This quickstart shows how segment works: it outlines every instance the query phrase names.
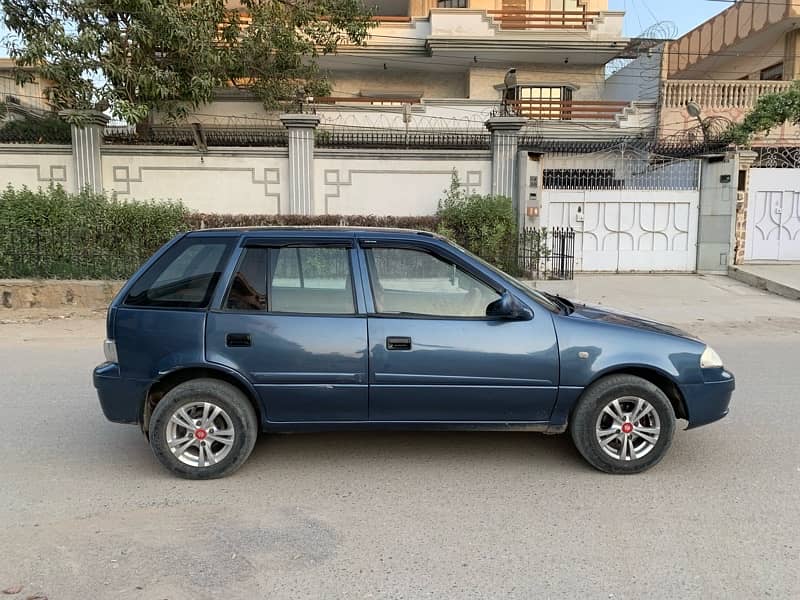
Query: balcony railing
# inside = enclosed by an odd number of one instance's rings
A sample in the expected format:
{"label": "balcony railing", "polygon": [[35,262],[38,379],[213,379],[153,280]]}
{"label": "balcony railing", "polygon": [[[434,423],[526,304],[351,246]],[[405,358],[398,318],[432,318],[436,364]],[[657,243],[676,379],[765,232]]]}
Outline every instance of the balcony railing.
{"label": "balcony railing", "polygon": [[784,81],[719,81],[697,80],[674,80],[663,83],[662,103],[665,108],[684,108],[689,101],[697,103],[705,110],[726,109],[751,109],[755,106],[759,98],[766,95],[782,92],[790,88],[794,82]]}
{"label": "balcony railing", "polygon": [[531,11],[509,10],[488,10],[486,11],[503,29],[512,30],[545,29],[586,29],[594,20],[600,16],[600,12],[580,11]]}
{"label": "balcony railing", "polygon": [[510,108],[518,115],[535,120],[604,120],[613,121],[628,106],[628,102],[604,101],[548,100],[532,100],[525,99],[509,101]]}
{"label": "balcony railing", "polygon": [[420,104],[421,100],[417,97],[385,96],[376,96],[372,97],[364,96],[356,96],[352,97],[315,97],[313,102],[317,104],[351,104],[355,103],[379,106],[401,106],[407,104]]}

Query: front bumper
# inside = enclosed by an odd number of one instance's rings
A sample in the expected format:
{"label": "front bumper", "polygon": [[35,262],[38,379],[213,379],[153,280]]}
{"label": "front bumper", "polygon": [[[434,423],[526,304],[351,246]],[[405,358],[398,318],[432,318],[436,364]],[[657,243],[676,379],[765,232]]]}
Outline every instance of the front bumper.
{"label": "front bumper", "polygon": [[122,378],[118,363],[104,363],[95,368],[93,375],[93,380],[104,415],[109,421],[128,424],[137,424],[141,422],[144,402],[149,382]]}
{"label": "front bumper", "polygon": [[735,386],[735,379],[733,374],[723,369],[716,369],[704,374],[706,380],[704,383],[684,385],[680,386],[685,402],[689,424],[687,429],[691,429],[712,423],[725,417],[729,412],[729,407]]}

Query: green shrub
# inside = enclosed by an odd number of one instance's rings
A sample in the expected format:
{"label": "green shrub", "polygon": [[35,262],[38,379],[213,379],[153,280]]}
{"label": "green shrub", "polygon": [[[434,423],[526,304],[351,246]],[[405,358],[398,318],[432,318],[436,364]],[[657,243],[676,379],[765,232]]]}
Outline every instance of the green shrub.
{"label": "green shrub", "polygon": [[187,222],[190,229],[230,227],[285,226],[342,226],[365,227],[383,227],[407,229],[416,229],[435,232],[441,220],[435,216],[408,216],[404,217],[392,216],[360,215],[288,215],[214,214],[190,213]]}
{"label": "green shrub", "polygon": [[0,194],[0,278],[46,277],[111,279],[128,277],[158,248],[178,232],[185,229],[187,212],[182,204],[174,202],[124,202],[108,196],[85,191],[79,194],[69,194],[59,186],[35,191],[23,187],[18,190],[9,187]]}
{"label": "green shrub", "polygon": [[437,214],[440,220],[437,232],[455,241],[482,258],[510,272],[516,270],[515,250],[517,239],[517,223],[511,199],[503,196],[471,194],[462,185],[454,171],[450,186],[439,203]]}
{"label": "green shrub", "polygon": [[516,270],[516,225],[511,201],[503,197],[482,196],[465,193],[455,174],[451,186],[442,200],[437,216],[401,217],[392,216],[292,215],[235,215],[191,213],[179,202],[159,202],[121,201],[112,196],[85,191],[78,194],[69,194],[59,186],[36,190],[8,188],[0,193],[0,278],[126,279],[162,245],[180,231],[214,227],[297,226],[340,226],[408,228],[439,232],[493,263],[511,272]]}

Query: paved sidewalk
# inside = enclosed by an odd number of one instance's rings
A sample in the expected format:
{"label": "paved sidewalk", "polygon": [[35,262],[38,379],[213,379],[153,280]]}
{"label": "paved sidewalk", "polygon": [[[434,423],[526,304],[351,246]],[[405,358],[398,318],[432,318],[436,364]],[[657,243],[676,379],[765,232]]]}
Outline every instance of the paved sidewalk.
{"label": "paved sidewalk", "polygon": [[749,264],[730,267],[730,276],[751,286],[768,291],[793,300],[800,300],[800,264],[772,264],[754,265]]}
{"label": "paved sidewalk", "polygon": [[626,275],[611,274],[607,275],[576,275],[577,292],[575,298],[587,302],[607,306],[676,325],[695,333],[746,331],[750,333],[767,335],[785,331],[800,331],[800,303],[762,291],[723,275],[662,275],[654,274]]}

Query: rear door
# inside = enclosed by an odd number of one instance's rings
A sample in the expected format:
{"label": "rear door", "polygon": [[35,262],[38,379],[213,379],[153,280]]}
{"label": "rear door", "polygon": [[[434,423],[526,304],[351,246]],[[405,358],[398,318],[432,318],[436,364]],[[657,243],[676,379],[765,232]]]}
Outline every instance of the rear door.
{"label": "rear door", "polygon": [[532,321],[508,321],[486,317],[486,306],[500,298],[501,291],[465,263],[458,264],[452,256],[443,255],[431,247],[364,240],[364,258],[369,276],[373,308],[368,323],[370,346],[370,419],[375,421],[424,422],[547,422],[556,400],[558,371],[557,345],[551,314],[544,308],[536,307]]}
{"label": "rear door", "polygon": [[207,324],[207,360],[235,369],[249,378],[260,394],[269,422],[285,422],[361,421],[368,419],[367,324],[365,315],[359,313],[353,281],[353,241],[346,239],[305,240],[301,242],[255,239],[247,242],[242,250],[228,290],[220,307],[209,313]]}

